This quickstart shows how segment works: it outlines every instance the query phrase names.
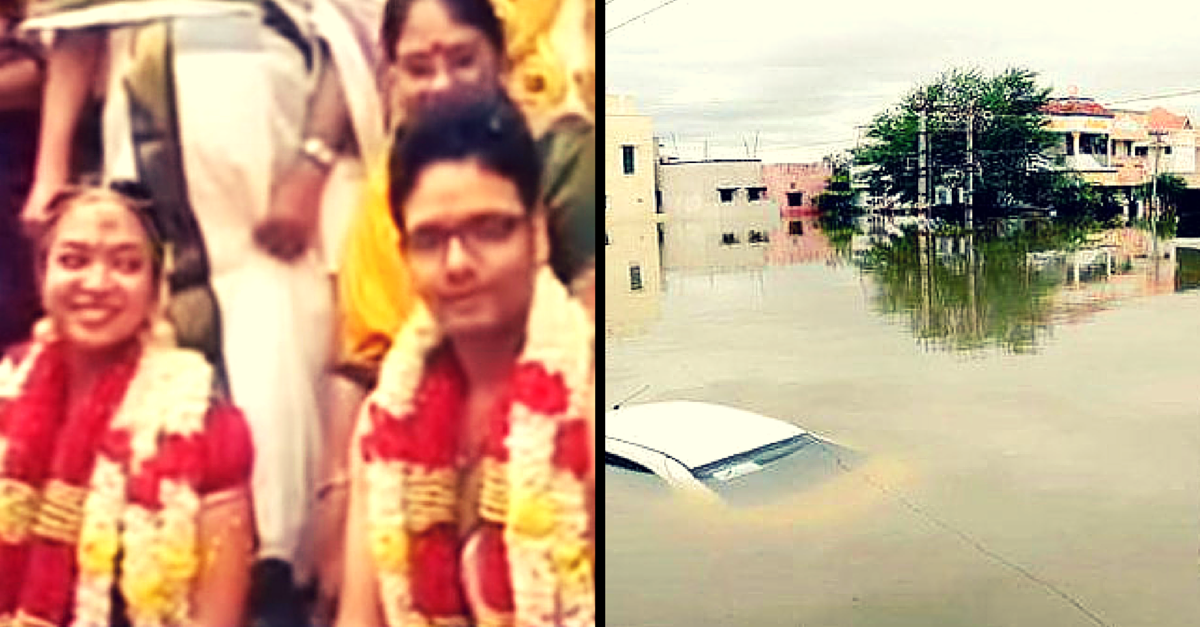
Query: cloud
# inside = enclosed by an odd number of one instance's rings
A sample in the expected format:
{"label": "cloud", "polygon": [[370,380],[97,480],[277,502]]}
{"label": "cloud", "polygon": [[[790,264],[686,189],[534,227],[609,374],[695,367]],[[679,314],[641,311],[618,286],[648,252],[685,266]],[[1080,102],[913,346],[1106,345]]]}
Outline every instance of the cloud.
{"label": "cloud", "polygon": [[[653,116],[656,130],[676,134],[678,142],[700,147],[707,138],[711,152],[722,150],[744,156],[743,140],[760,132],[760,152],[764,159],[810,161],[841,148],[834,141],[853,143],[857,126],[897,103],[905,93],[950,67],[977,67],[991,73],[1018,65],[1039,72],[1041,82],[1062,95],[1071,84],[1100,102],[1200,88],[1196,72],[1200,41],[1192,32],[1193,5],[1169,2],[1143,6],[1127,3],[1049,3],[1042,0],[1018,0],[978,7],[959,1],[923,0],[907,2],[852,0],[813,5],[765,0],[679,0],[604,38],[606,91],[634,95],[642,109]],[[605,11],[607,28],[660,4],[662,0],[613,0]],[[1123,106],[1145,109],[1158,104],[1200,118],[1200,95],[1132,103]]]}

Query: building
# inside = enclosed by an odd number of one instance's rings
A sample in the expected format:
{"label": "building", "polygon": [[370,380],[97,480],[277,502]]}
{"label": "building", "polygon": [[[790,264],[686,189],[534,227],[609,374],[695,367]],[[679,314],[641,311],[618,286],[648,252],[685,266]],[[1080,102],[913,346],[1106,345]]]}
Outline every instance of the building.
{"label": "building", "polygon": [[[648,300],[656,302],[661,289],[660,222],[659,204],[656,199],[656,171],[657,153],[650,116],[638,113],[632,97],[606,95],[605,112],[605,248],[605,294],[610,303],[626,300]],[[631,308],[638,309],[638,304],[631,304]]]}
{"label": "building", "polygon": [[827,262],[837,255],[829,239],[819,227],[819,210],[816,200],[826,189],[834,170],[827,162],[799,164],[764,164],[761,169],[769,198],[778,206],[781,220],[780,227],[772,233],[768,254],[768,263],[784,265],[798,263]]}
{"label": "building", "polygon": [[804,164],[763,164],[762,169],[763,181],[767,188],[768,196],[780,209],[780,216],[784,221],[797,220],[803,216],[817,214],[816,198],[825,190],[829,179],[832,175],[832,168],[826,163],[808,163]]}
{"label": "building", "polygon": [[715,159],[700,161],[661,160],[658,169],[661,210],[665,215],[663,262],[667,269],[684,268],[750,267],[765,265],[767,246],[780,223],[779,205],[772,201],[763,178],[763,165],[759,159]]}
{"label": "building", "polygon": [[1197,170],[1197,151],[1196,132],[1187,116],[1174,114],[1160,107],[1145,111],[1128,110],[1105,107],[1088,98],[1073,95],[1065,98],[1053,99],[1044,108],[1049,120],[1048,129],[1059,136],[1059,141],[1050,152],[1051,158],[1061,158],[1065,168],[1077,171],[1091,184],[1116,192],[1128,209],[1132,206],[1136,212],[1132,217],[1142,217],[1141,205],[1136,198],[1135,188],[1150,182],[1155,172],[1175,174],[1183,178],[1189,187],[1200,187],[1200,174]]}

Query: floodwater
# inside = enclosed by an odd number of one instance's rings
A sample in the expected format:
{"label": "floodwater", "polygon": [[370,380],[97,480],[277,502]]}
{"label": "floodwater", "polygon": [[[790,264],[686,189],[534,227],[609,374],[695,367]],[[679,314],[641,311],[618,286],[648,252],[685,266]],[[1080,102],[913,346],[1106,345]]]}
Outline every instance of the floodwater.
{"label": "floodwater", "polygon": [[638,294],[606,294],[605,401],[609,406],[644,388],[630,403],[664,400],[714,401],[784,419],[865,455],[863,466],[777,503],[752,509],[692,500],[671,492],[655,478],[607,466],[605,471],[604,624],[621,627],[702,625],[815,627],[886,626],[1200,626],[1200,295],[1193,261],[1181,253],[1159,261],[1109,253],[987,259],[961,242],[928,242],[917,262],[864,269],[843,254],[813,263],[738,269],[668,270]]}

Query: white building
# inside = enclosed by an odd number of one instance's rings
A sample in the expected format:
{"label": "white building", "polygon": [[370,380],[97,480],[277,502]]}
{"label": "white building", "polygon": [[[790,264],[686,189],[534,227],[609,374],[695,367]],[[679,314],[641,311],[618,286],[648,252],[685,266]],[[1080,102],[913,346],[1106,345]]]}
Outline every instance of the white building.
{"label": "white building", "polygon": [[659,163],[659,188],[666,220],[663,253],[664,264],[667,269],[760,266],[765,264],[770,233],[780,226],[779,206],[769,198],[763,178],[761,161],[756,159],[678,161]]}

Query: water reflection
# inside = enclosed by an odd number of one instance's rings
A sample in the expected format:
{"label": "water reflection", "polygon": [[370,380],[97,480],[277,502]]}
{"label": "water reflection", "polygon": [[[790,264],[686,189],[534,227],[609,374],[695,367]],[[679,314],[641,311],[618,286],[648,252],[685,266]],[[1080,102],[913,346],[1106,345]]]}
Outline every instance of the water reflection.
{"label": "water reflection", "polygon": [[[872,283],[874,308],[883,314],[907,317],[914,334],[926,348],[968,352],[993,347],[1015,353],[1034,352],[1050,338],[1055,324],[1083,322],[1117,302],[1141,296],[1172,292],[1179,288],[1173,248],[1166,243],[1160,248],[1161,259],[1153,257],[1152,246],[1139,232],[1121,230],[1094,237],[1093,246],[1072,251],[1057,250],[1030,252],[1010,239],[975,239],[972,235],[949,237],[907,233],[904,237],[881,241],[856,256],[857,263]],[[1194,284],[1194,269],[1188,279]]]}
{"label": "water reflection", "polygon": [[606,339],[641,337],[663,314],[663,303],[670,291],[711,290],[710,298],[697,301],[721,308],[719,301],[732,300],[753,305],[762,299],[763,272],[770,267],[802,265],[855,266],[865,286],[872,311],[905,321],[924,349],[970,353],[991,350],[1020,354],[1036,352],[1053,338],[1056,325],[1086,322],[1100,312],[1128,299],[1200,288],[1200,249],[1168,242],[1158,243],[1158,255],[1143,233],[1130,229],[1113,230],[1093,236],[1076,249],[1030,252],[1017,239],[922,235],[909,231],[904,237],[856,236],[852,247],[834,246],[820,228],[814,215],[787,221],[771,233],[762,264],[726,263],[710,255],[674,256],[675,262],[644,264],[638,288],[633,290],[622,266],[606,278]]}

